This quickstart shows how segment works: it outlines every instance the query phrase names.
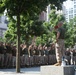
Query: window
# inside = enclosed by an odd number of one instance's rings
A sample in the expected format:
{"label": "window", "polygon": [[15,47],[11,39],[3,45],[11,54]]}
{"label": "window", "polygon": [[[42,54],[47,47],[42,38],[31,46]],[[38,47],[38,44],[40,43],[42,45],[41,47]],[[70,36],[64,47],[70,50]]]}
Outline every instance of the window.
{"label": "window", "polygon": [[7,24],[8,24],[8,22],[5,18],[4,23]]}
{"label": "window", "polygon": [[69,19],[72,19],[73,17],[73,15],[69,15]]}
{"label": "window", "polygon": [[1,29],[0,29],[0,37],[4,37],[4,32],[7,30]]}
{"label": "window", "polygon": [[2,37],[2,33],[3,33],[1,28],[0,31],[0,37]]}
{"label": "window", "polygon": [[74,13],[76,13],[76,9],[74,9]]}
{"label": "window", "polygon": [[0,24],[1,22],[1,15],[0,17]]}
{"label": "window", "polygon": [[74,17],[76,17],[76,14],[74,14]]}
{"label": "window", "polygon": [[74,4],[76,4],[76,1],[74,1]]}
{"label": "window", "polygon": [[76,16],[76,14],[73,15]]}
{"label": "window", "polygon": [[71,10],[70,9],[69,14],[72,14],[73,12],[73,10]]}
{"label": "window", "polygon": [[76,5],[74,5],[74,8],[76,8]]}

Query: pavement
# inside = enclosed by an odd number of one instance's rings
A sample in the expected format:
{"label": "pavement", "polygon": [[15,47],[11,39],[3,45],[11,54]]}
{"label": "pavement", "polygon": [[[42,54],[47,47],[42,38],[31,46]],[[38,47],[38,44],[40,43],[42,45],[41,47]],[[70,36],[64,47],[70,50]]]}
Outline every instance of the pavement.
{"label": "pavement", "polygon": [[[40,67],[31,67],[27,68],[21,68],[20,71],[22,73],[16,73],[16,69],[15,68],[11,69],[0,69],[0,75],[40,75]],[[75,70],[75,75],[76,75],[76,71]]]}
{"label": "pavement", "polygon": [[0,75],[40,75],[40,67],[32,67],[28,68],[21,68],[20,71],[22,73],[16,73],[16,69],[15,68],[11,69],[0,69]]}

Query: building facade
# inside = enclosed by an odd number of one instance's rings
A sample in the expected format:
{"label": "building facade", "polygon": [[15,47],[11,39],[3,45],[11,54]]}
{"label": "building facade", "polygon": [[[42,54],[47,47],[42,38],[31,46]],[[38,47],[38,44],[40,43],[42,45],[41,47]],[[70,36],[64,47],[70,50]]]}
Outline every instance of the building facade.
{"label": "building facade", "polygon": [[69,1],[64,2],[63,7],[63,13],[65,17],[67,22],[69,22],[69,20],[74,18],[76,15],[76,0],[70,1],[72,0],[67,0]]}
{"label": "building facade", "polygon": [[7,29],[7,23],[8,23],[6,19],[7,17],[3,15],[1,16],[0,17],[0,38],[3,38],[4,37],[4,33]]}
{"label": "building facade", "polygon": [[48,23],[49,19],[49,15],[51,10],[50,9],[50,5],[48,5],[46,9],[46,12],[44,11],[43,10],[39,16],[39,20],[42,21],[47,21]]}

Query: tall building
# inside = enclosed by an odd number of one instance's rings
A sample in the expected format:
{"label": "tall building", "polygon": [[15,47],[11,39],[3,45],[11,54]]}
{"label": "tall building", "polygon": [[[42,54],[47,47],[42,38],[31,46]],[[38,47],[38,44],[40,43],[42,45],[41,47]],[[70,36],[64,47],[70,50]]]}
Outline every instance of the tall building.
{"label": "tall building", "polygon": [[48,5],[46,9],[46,12],[44,11],[43,10],[39,16],[39,20],[43,21],[47,21],[48,23],[49,19],[50,9],[50,5]]}
{"label": "tall building", "polygon": [[3,38],[4,36],[4,32],[6,31],[7,27],[7,20],[6,19],[7,17],[3,15],[1,16],[0,17],[0,38]]}
{"label": "tall building", "polygon": [[74,18],[76,15],[76,0],[70,1],[72,0],[67,0],[69,1],[64,2],[63,7],[63,13],[65,17],[67,22],[69,22],[69,20]]}
{"label": "tall building", "polygon": [[41,21],[45,21],[46,19],[46,12],[44,11],[43,10],[39,16],[39,20]]}
{"label": "tall building", "polygon": [[47,23],[49,20],[49,16],[51,9],[50,11],[51,7],[50,9],[50,3],[47,7],[47,10],[46,19]]}

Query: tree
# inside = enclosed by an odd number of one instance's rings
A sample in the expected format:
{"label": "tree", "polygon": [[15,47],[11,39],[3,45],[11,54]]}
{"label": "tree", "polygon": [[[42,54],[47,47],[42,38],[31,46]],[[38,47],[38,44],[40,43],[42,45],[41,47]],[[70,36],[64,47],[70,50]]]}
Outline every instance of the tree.
{"label": "tree", "polygon": [[17,30],[17,50],[16,57],[17,55],[16,59],[17,57],[16,66],[16,72],[20,72],[20,34],[21,36],[20,29],[20,23],[21,25],[20,20],[21,20],[20,16],[22,15],[26,17],[27,17],[34,13],[41,14],[39,13],[43,10],[46,10],[46,7],[49,3],[54,4],[58,7],[61,6],[61,3],[66,0],[32,0],[34,1],[28,0],[22,0],[24,1],[20,0],[0,0],[0,13],[2,13],[6,8],[7,12],[7,15],[12,17],[15,16],[16,16],[17,22],[16,20]]}
{"label": "tree", "polygon": [[[29,41],[32,37],[37,36],[35,37],[42,35],[42,34],[46,34],[47,32],[46,26],[44,26],[42,21],[39,21],[39,17],[38,19],[37,15],[34,15],[34,17],[30,16],[32,17],[29,17],[29,19],[22,16],[21,19],[21,23],[20,28],[21,36],[20,40],[21,38],[20,42],[24,42],[28,44],[29,44]],[[8,29],[5,34],[6,42],[12,42],[12,40],[15,44],[16,40],[16,36],[17,38],[16,34],[15,34],[17,30],[16,25],[16,20],[14,18],[10,18],[9,20]],[[11,39],[8,41],[6,40]],[[32,40],[31,39],[31,41],[32,41]]]}
{"label": "tree", "polygon": [[66,45],[67,47],[71,46],[72,47],[76,42],[76,22],[75,24],[76,20],[76,17],[74,17],[74,18],[70,20],[67,24],[66,29],[67,27],[66,32]]}
{"label": "tree", "polygon": [[49,33],[51,35],[50,38],[52,42],[55,42],[55,34],[53,30],[53,29],[57,24],[59,21],[65,21],[65,19],[63,15],[64,14],[56,14],[56,9],[52,9],[49,15],[49,22],[47,24],[48,29],[50,30]]}
{"label": "tree", "polygon": [[51,11],[49,15],[49,22],[44,22],[44,26],[45,26],[47,30],[47,34],[43,34],[39,37],[37,37],[36,42],[38,44],[45,44],[46,42],[46,45],[50,45],[50,43],[55,42],[55,37],[56,39],[55,35],[55,32],[53,30],[54,26],[57,25],[58,22],[60,21],[64,21],[64,25],[63,25],[66,30],[66,26],[67,24],[65,22],[65,18],[63,14],[58,14],[56,13],[56,9],[54,5],[51,5]]}

